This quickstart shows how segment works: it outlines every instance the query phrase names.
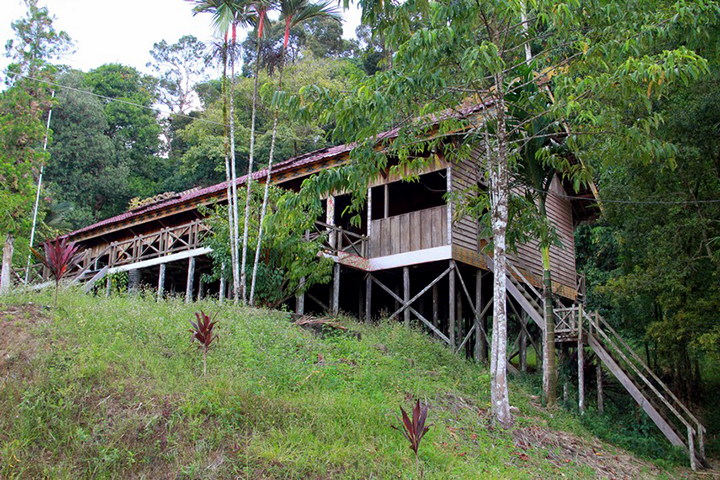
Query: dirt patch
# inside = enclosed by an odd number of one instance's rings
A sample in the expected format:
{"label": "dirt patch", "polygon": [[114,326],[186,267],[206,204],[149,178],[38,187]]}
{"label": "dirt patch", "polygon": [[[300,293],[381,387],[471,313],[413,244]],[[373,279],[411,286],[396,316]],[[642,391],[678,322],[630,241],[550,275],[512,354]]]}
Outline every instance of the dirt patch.
{"label": "dirt patch", "polygon": [[613,479],[630,478],[654,478],[664,472],[652,464],[620,451],[614,453],[609,451],[606,445],[594,440],[584,439],[570,433],[532,426],[515,429],[512,433],[515,444],[522,449],[548,449],[547,460],[559,467],[572,463],[586,466],[595,470],[597,477]]}
{"label": "dirt patch", "polygon": [[9,378],[26,378],[30,372],[29,366],[32,360],[40,349],[47,348],[46,343],[35,334],[36,327],[42,324],[50,322],[47,310],[43,307],[33,304],[0,306],[0,325],[2,332],[0,336],[0,382],[5,382]]}

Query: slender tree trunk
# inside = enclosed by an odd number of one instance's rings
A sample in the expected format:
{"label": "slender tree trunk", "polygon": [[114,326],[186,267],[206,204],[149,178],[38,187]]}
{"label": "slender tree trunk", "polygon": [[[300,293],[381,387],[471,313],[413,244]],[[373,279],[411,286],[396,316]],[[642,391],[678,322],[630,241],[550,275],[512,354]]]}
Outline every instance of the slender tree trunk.
{"label": "slender tree trunk", "polygon": [[14,237],[11,233],[7,233],[3,249],[2,265],[0,273],[0,295],[5,295],[9,293],[11,284],[11,277],[12,261],[14,246]]}
{"label": "slender tree trunk", "polygon": [[247,247],[248,239],[248,232],[250,212],[251,190],[251,180],[254,157],[255,133],[255,124],[260,66],[260,45],[262,33],[263,17],[261,13],[261,19],[258,32],[255,61],[255,73],[253,95],[251,123],[250,142],[248,174],[246,183],[247,185],[247,193],[245,209],[241,270],[240,276],[241,280],[241,291],[243,304],[247,301],[246,282]]}
{"label": "slender tree trunk", "polygon": [[508,155],[505,135],[506,133],[502,75],[497,74],[495,80],[497,90],[496,118],[497,153],[490,156],[491,209],[494,250],[494,286],[493,327],[491,361],[491,401],[494,420],[504,428],[510,427],[512,423],[509,405],[507,378],[507,327],[506,292],[507,261],[506,256],[506,232],[509,214],[509,188]]}
{"label": "slender tree trunk", "polygon": [[[549,244],[541,246],[541,253],[543,265],[543,285],[544,283],[543,295],[545,329],[543,337],[543,392],[546,404],[549,407],[554,406],[557,400],[557,379],[558,375],[555,342],[555,319],[553,307],[551,271],[550,261]],[[540,213],[542,218],[547,218],[545,198],[541,195],[538,202]]]}
{"label": "slender tree trunk", "polygon": [[[234,112],[235,58],[236,34],[236,25],[232,25],[232,41],[230,55],[231,76],[229,101],[230,105],[230,156],[231,176],[232,194],[233,198],[232,207],[232,213],[233,221],[231,235],[233,239],[230,246],[235,249],[234,255],[237,257],[237,245],[239,240],[238,221],[238,204],[236,167],[235,144],[235,119]],[[233,286],[235,294],[236,304],[240,287],[239,272],[239,268],[237,260],[233,262]]]}
{"label": "slender tree trunk", "polygon": [[[233,217],[233,211],[237,211],[237,197],[233,195],[232,185],[235,183],[232,178],[231,171],[229,151],[228,128],[229,121],[228,114],[227,67],[228,58],[227,56],[228,44],[226,37],[224,48],[222,87],[223,93],[223,121],[225,133],[224,135],[225,167],[227,187],[228,213],[228,220],[233,281],[235,289],[236,297],[239,284],[239,271],[237,253],[237,237],[232,234],[238,229],[234,220],[238,217]],[[235,203],[235,208],[232,207]]]}
{"label": "slender tree trunk", "polygon": [[[249,300],[250,305],[254,305],[254,296],[256,283],[257,271],[260,257],[261,245],[263,237],[264,224],[269,196],[269,192],[276,139],[279,113],[279,109],[276,107],[274,113],[274,119],[267,171],[263,201],[261,210],[259,230],[252,274],[251,285]],[[283,72],[285,62],[284,58],[285,52],[284,44],[281,50],[281,63],[279,69],[279,75],[276,93],[281,91],[282,87]]]}

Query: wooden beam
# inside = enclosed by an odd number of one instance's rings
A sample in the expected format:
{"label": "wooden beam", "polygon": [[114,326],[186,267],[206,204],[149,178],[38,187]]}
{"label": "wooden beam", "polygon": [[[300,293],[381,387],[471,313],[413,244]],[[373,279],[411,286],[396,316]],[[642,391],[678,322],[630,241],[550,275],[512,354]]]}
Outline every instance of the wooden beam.
{"label": "wooden beam", "polygon": [[193,285],[195,269],[195,257],[190,257],[188,261],[188,269],[186,289],[185,303],[189,303],[193,301]]}
{"label": "wooden beam", "polygon": [[340,273],[341,265],[336,263],[334,266],[333,284],[332,299],[332,311],[333,315],[337,315],[339,312],[339,306],[340,284]]}
{"label": "wooden beam", "polygon": [[581,415],[584,415],[585,404],[584,365],[584,351],[583,328],[582,304],[579,305],[578,326],[577,353],[578,361],[578,406]]}
{"label": "wooden beam", "polygon": [[482,270],[478,269],[476,271],[475,307],[474,312],[474,323],[476,335],[475,337],[474,354],[475,361],[479,363],[485,359],[484,349],[485,343],[481,337],[480,333],[481,331],[484,337],[486,334],[479,310],[482,308],[482,278],[483,274]]}
{"label": "wooden beam", "polygon": [[296,313],[301,315],[305,313],[305,294],[304,290],[305,282],[305,276],[300,279],[299,289],[303,292],[296,294]]}
{"label": "wooden beam", "polygon": [[439,314],[438,287],[436,283],[432,287],[432,322],[435,327],[438,327]]}
{"label": "wooden beam", "polygon": [[219,290],[218,299],[221,304],[224,302],[225,294],[226,282],[224,273],[225,271],[225,263],[222,263],[221,268],[221,273]]}
{"label": "wooden beam", "polygon": [[450,266],[448,299],[449,305],[449,317],[448,332],[451,346],[455,349],[456,343],[455,335],[456,321],[456,310],[455,303],[456,299],[455,278],[455,270],[456,268],[454,260],[450,260],[449,264]]}
{"label": "wooden beam", "polygon": [[163,299],[164,295],[164,289],[166,269],[166,264],[161,264],[159,268],[158,284],[157,293],[157,300],[159,301]]}
{"label": "wooden beam", "polygon": [[602,344],[592,336],[588,336],[588,341],[590,346],[596,354],[641,407],[648,415],[672,444],[680,447],[687,448],[683,441],[674,430],[655,408],[652,403],[648,400],[632,380],[616,362],[612,356],[607,352]]}
{"label": "wooden beam", "polygon": [[[410,299],[410,286],[409,267],[403,267],[403,294],[404,304],[407,305]],[[410,327],[410,313],[409,309],[405,309],[403,313],[404,317],[404,322],[406,326]]]}
{"label": "wooden beam", "polygon": [[603,383],[601,361],[598,356],[596,363],[596,375],[597,397],[597,407],[600,414],[604,414]]}
{"label": "wooden beam", "polygon": [[371,312],[372,302],[372,282],[373,278],[372,274],[368,273],[365,279],[365,322],[369,324],[371,321],[371,316],[372,310]]}

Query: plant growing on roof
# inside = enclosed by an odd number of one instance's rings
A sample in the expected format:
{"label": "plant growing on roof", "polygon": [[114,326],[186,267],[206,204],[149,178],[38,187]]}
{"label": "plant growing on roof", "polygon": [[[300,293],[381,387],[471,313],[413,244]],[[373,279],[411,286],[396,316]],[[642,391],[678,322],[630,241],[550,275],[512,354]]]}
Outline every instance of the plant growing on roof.
{"label": "plant growing on roof", "polygon": [[422,439],[429,429],[429,426],[425,426],[428,412],[428,405],[421,406],[418,399],[413,409],[411,420],[405,410],[401,406],[402,420],[401,427],[390,426],[395,429],[401,431],[410,444],[410,447],[414,452],[416,460],[416,466],[422,478],[422,472],[420,469],[420,464],[418,452],[419,446]]}
{"label": "plant growing on roof", "polygon": [[33,255],[38,258],[49,271],[55,281],[54,306],[57,307],[57,296],[60,282],[66,275],[72,266],[78,259],[78,247],[74,242],[70,242],[64,237],[44,244],[44,252],[31,248]]}
{"label": "plant growing on roof", "polygon": [[194,312],[198,322],[189,321],[194,328],[189,331],[193,334],[191,339],[198,342],[198,348],[202,350],[203,354],[203,376],[206,377],[206,364],[207,353],[218,336],[214,331],[214,328],[217,322],[215,320],[217,313],[212,318],[207,315],[201,310],[200,312]]}

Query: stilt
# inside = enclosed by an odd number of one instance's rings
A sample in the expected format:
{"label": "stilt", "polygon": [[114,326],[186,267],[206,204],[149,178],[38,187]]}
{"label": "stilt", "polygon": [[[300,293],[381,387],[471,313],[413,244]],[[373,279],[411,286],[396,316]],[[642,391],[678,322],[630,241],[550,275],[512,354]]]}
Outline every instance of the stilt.
{"label": "stilt", "polygon": [[[326,219],[326,223],[331,226],[335,224],[335,197],[331,195],[327,199]],[[328,232],[329,234],[328,243],[332,249],[335,249],[337,242],[337,238],[335,233],[332,229]]]}
{"label": "stilt", "polygon": [[202,276],[200,276],[198,288],[198,296],[197,300],[200,301],[204,298],[205,283],[203,281]]}
{"label": "stilt", "polygon": [[603,383],[602,376],[602,372],[601,361],[598,357],[596,360],[596,373],[597,395],[597,407],[600,414],[604,413]]}
{"label": "stilt", "polygon": [[186,295],[185,302],[189,303],[193,301],[193,287],[195,267],[195,257],[190,257],[188,264],[188,269],[186,289]]}
{"label": "stilt", "polygon": [[106,297],[109,297],[111,293],[112,283],[112,279],[110,275],[109,274],[106,278]]}
{"label": "stilt", "polygon": [[128,272],[128,293],[135,295],[138,291],[141,279],[141,274],[139,269],[133,269]]}
{"label": "stilt", "polygon": [[476,272],[475,306],[475,313],[474,317],[475,333],[474,358],[477,363],[479,363],[484,360],[482,350],[485,342],[483,336],[484,328],[481,322],[482,300],[482,272],[479,268]]}
{"label": "stilt", "polygon": [[[403,267],[403,294],[404,304],[408,305],[410,298],[410,286],[409,267]],[[406,308],[403,313],[404,317],[404,322],[406,326],[410,327],[410,310]]]}
{"label": "stilt", "polygon": [[219,294],[218,299],[221,304],[224,302],[225,294],[225,283],[226,283],[224,274],[225,270],[225,266],[224,262],[221,266],[221,273],[219,290]]}
{"label": "stilt", "polygon": [[157,293],[157,300],[159,301],[163,299],[164,295],[164,287],[165,281],[166,265],[162,263],[159,268],[158,284]]}
{"label": "stilt", "polygon": [[439,310],[438,287],[437,283],[432,286],[432,322],[434,327],[438,328],[439,314]]}
{"label": "stilt", "polygon": [[339,306],[340,284],[340,271],[341,267],[339,263],[334,264],[333,286],[332,299],[332,311],[333,315],[337,315],[339,312]]}
{"label": "stilt", "polygon": [[464,338],[464,326],[463,303],[462,292],[458,289],[456,292],[456,340],[458,347]]}
{"label": "stilt", "polygon": [[584,414],[585,404],[584,379],[584,346],[582,320],[583,319],[582,304],[579,307],[578,332],[577,348],[578,366],[578,405],[581,416]]}
{"label": "stilt", "polygon": [[526,332],[527,322],[527,314],[523,311],[520,316],[519,320],[521,324],[521,328],[519,336],[519,360],[520,368],[521,372],[527,372],[527,346],[528,340]]}
{"label": "stilt", "polygon": [[448,337],[450,341],[450,344],[453,350],[457,347],[455,334],[456,324],[456,312],[455,301],[456,297],[455,286],[455,262],[451,260],[449,261],[451,270],[448,277],[449,283],[449,290],[448,294],[449,302]]}
{"label": "stilt", "polygon": [[365,281],[365,322],[370,324],[372,309],[371,311],[372,302],[371,304],[372,296],[372,277],[370,273],[367,273]]}
{"label": "stilt", "polygon": [[304,290],[305,282],[305,277],[302,277],[300,280],[299,290],[302,291],[296,295],[296,313],[301,315],[305,313],[305,294]]}

